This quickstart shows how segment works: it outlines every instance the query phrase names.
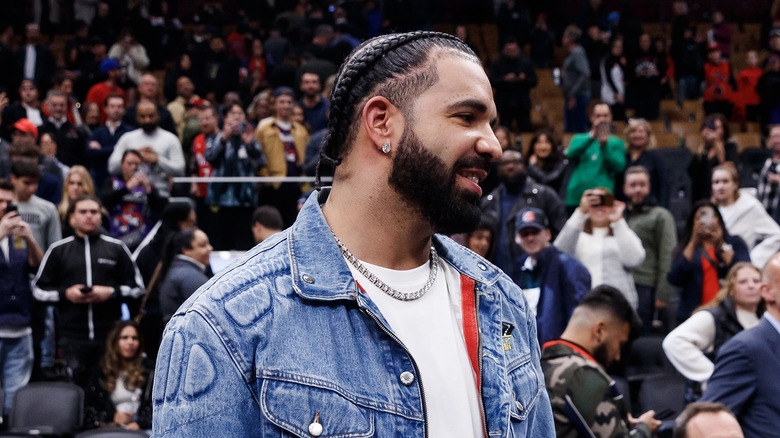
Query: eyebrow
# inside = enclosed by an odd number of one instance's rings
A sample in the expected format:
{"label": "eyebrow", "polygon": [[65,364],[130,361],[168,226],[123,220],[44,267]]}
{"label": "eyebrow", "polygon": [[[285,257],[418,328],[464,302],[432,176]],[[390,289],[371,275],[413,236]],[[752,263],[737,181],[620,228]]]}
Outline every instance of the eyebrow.
{"label": "eyebrow", "polygon": [[[448,106],[448,110],[453,111],[460,109],[470,109],[480,113],[486,113],[488,110],[488,106],[484,101],[477,99],[464,99],[466,100],[457,101],[453,103]],[[490,121],[491,127],[495,128],[499,119],[495,118]]]}

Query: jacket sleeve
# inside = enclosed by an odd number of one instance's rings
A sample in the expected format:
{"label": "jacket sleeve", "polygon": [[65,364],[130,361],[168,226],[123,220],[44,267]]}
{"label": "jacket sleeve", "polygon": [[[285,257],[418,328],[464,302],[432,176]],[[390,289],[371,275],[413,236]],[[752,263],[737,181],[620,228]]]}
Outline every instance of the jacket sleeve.
{"label": "jacket sleeve", "polygon": [[687,378],[697,382],[705,382],[711,375],[715,366],[705,354],[713,345],[715,334],[715,320],[711,313],[703,310],[695,313],[684,322],[667,335],[662,344],[664,352],[677,371]]}
{"label": "jacket sleeve", "polygon": [[718,355],[713,373],[709,380],[701,401],[719,402],[725,404],[739,418],[755,392],[757,381],[754,361],[750,356],[750,352],[746,351],[746,345],[740,342],[728,342],[721,347]]}
{"label": "jacket sleeve", "polygon": [[626,162],[626,150],[623,141],[613,136],[612,135],[605,146],[604,155],[604,162],[606,166],[614,175],[624,171]]}
{"label": "jacket sleeve", "polygon": [[618,406],[611,388],[604,375],[590,367],[582,367],[575,372],[575,378],[569,387],[576,387],[578,391],[572,391],[568,398],[567,403],[570,412],[576,410],[592,431],[600,436],[613,438],[635,436],[651,436],[640,434],[632,434],[622,409]]}
{"label": "jacket sleeve", "polygon": [[629,268],[633,268],[641,265],[645,257],[645,251],[643,246],[641,240],[628,225],[625,219],[621,218],[618,222],[613,223],[611,227],[616,240],[621,260],[624,266]]}
{"label": "jacket sleeve", "polygon": [[596,139],[591,137],[588,133],[577,135],[571,139],[567,153],[567,157],[575,161],[575,163],[578,162],[579,158]]}
{"label": "jacket sleeve", "polygon": [[661,224],[656,229],[657,234],[656,241],[661,243],[657,249],[657,265],[658,272],[656,278],[656,283],[655,288],[656,292],[656,296],[659,300],[668,301],[672,295],[672,288],[669,283],[667,278],[672,262],[672,256],[674,249],[677,245],[677,235],[676,226],[674,219],[669,211],[664,209],[660,218]]}
{"label": "jacket sleeve", "polygon": [[208,163],[214,167],[218,167],[224,154],[225,149],[226,147],[225,142],[222,138],[221,133],[218,133],[214,139],[210,142],[207,141],[207,146],[204,153],[205,158],[208,162]]}
{"label": "jacket sleeve", "polygon": [[582,298],[591,288],[591,277],[589,272],[585,266],[578,260],[570,256],[566,265],[566,270],[563,274],[567,284],[567,289],[565,292],[565,306],[567,313],[567,317],[570,317],[576,307],[580,302]]}
{"label": "jacket sleeve", "polygon": [[153,392],[153,436],[169,438],[173,437],[194,438],[213,436],[215,425],[219,426],[219,435],[227,437],[250,436],[256,435],[261,428],[260,422],[263,417],[257,395],[251,388],[259,384],[252,373],[250,384],[239,369],[220,333],[197,311],[189,311],[185,314],[175,316],[166,328],[158,355]]}
{"label": "jacket sleeve", "polygon": [[574,256],[579,236],[582,231],[586,216],[577,208],[570,218],[566,222],[554,242],[555,246],[562,251],[570,255]]}
{"label": "jacket sleeve", "polygon": [[127,133],[120,137],[115,146],[113,151],[108,159],[108,170],[111,175],[118,175],[121,170],[121,163],[122,157],[124,153],[128,148]]}
{"label": "jacket sleeve", "polygon": [[145,289],[143,279],[136,265],[132,260],[131,253],[124,243],[120,243],[121,247],[121,253],[119,257],[122,278],[120,286],[120,294],[123,299],[133,299],[141,297],[145,293]]}
{"label": "jacket sleeve", "polygon": [[181,143],[180,143],[175,135],[171,134],[171,140],[167,147],[169,154],[168,156],[162,154],[158,154],[158,159],[157,166],[170,176],[179,176],[184,174],[185,164]]}
{"label": "jacket sleeve", "polygon": [[47,250],[42,260],[37,273],[32,282],[33,295],[36,300],[43,302],[58,302],[65,299],[65,291],[68,286],[61,284],[59,280],[60,276],[60,269],[62,262],[59,257],[60,247],[52,247]]}
{"label": "jacket sleeve", "polygon": [[[692,261],[688,261],[684,256],[682,251],[674,258],[668,274],[667,275],[668,282],[672,285],[685,288],[688,283],[693,280],[693,273],[697,268],[698,265]],[[701,255],[697,250],[694,254],[694,260]]]}

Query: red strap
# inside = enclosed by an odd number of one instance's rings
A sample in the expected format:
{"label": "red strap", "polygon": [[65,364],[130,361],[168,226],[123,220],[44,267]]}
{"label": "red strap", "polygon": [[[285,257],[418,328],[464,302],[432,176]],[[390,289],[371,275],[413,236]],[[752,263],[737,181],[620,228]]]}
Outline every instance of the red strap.
{"label": "red strap", "polygon": [[561,339],[557,340],[549,341],[543,345],[543,349],[547,348],[551,346],[562,344],[567,346],[573,349],[583,356],[596,363],[598,363],[591,355],[582,348],[577,345],[567,341]]}
{"label": "red strap", "polygon": [[477,379],[477,387],[481,392],[481,377],[480,373],[478,352],[479,344],[479,334],[475,298],[475,280],[461,274],[462,315],[462,319],[463,329],[468,355]]}

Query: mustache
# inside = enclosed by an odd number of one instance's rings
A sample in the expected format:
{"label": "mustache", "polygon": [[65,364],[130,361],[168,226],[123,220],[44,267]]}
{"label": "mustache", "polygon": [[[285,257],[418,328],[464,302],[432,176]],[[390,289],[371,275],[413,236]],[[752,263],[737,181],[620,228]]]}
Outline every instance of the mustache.
{"label": "mustache", "polygon": [[490,167],[490,159],[486,157],[482,156],[474,156],[472,157],[466,157],[462,158],[455,163],[454,167],[454,171],[456,172],[461,169],[467,168],[474,169],[481,169],[489,173]]}

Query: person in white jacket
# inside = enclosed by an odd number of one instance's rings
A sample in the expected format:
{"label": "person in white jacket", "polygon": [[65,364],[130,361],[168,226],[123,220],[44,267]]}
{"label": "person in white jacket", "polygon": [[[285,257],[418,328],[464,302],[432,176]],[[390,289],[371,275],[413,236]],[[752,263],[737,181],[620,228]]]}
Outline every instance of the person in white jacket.
{"label": "person in white jacket", "polygon": [[780,227],[766,211],[760,201],[746,191],[739,191],[739,175],[734,163],[726,162],[712,169],[712,202],[717,205],[729,234],[738,236],[744,240],[750,252],[751,261],[760,269],[764,266],[768,259],[780,249]]}
{"label": "person in white jacket", "polygon": [[760,292],[761,272],[756,266],[747,262],[739,262],[732,267],[725,279],[724,286],[713,300],[699,309],[689,318],[666,336],[662,344],[665,354],[677,371],[691,381],[700,383],[703,388],[715,368],[713,362],[719,348],[729,339],[741,330],[751,328],[758,324],[760,316],[763,312],[764,307]]}
{"label": "person in white jacket", "polygon": [[621,291],[635,310],[639,304],[631,269],[640,265],[644,261],[645,253],[641,240],[629,227],[623,216],[626,204],[616,200],[607,188],[595,188],[584,192],[579,206],[566,223],[553,244],[562,251],[572,255],[585,265],[591,275],[593,288],[603,284],[612,286]]}

